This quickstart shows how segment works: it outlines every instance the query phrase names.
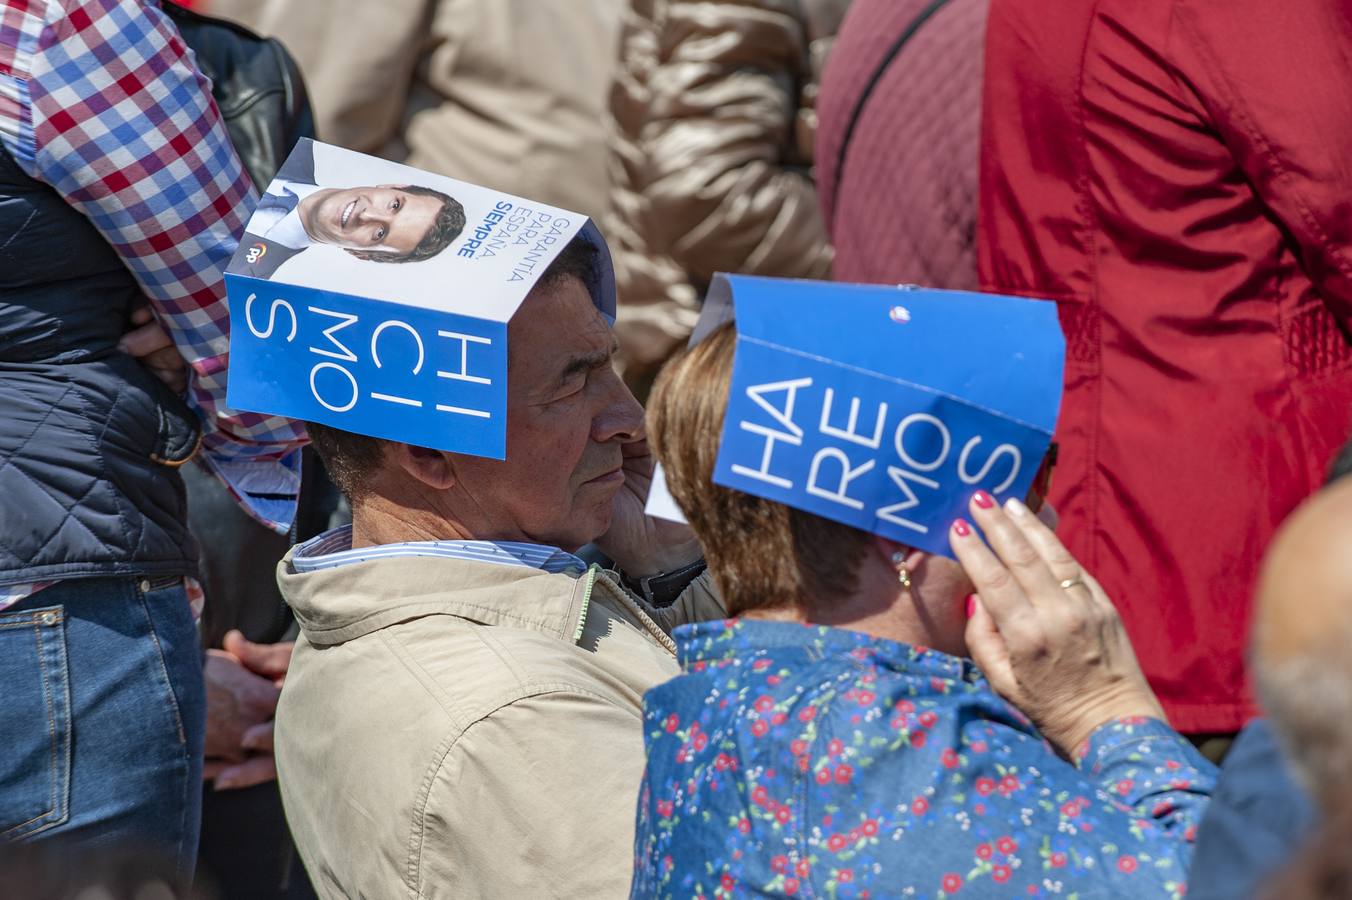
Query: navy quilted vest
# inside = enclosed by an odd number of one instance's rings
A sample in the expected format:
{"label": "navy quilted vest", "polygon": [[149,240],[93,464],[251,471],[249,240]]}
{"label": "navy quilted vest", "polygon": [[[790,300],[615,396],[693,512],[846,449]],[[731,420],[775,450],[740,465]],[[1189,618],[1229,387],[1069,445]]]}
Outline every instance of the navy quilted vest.
{"label": "navy quilted vest", "polygon": [[140,290],[120,260],[91,224],[50,188],[29,178],[5,151],[0,148],[0,584],[117,574],[186,574],[195,570],[196,547],[187,529],[185,492],[175,467],[191,455],[199,438],[196,420],[188,407],[131,357],[115,349]]}

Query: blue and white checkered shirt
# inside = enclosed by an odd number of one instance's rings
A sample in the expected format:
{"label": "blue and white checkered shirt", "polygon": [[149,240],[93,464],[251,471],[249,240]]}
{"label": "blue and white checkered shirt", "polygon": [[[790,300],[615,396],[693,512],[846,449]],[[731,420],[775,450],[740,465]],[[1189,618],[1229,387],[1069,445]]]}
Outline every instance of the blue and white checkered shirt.
{"label": "blue and white checkered shirt", "polygon": [[350,525],[328,531],[297,546],[292,557],[292,565],[297,572],[311,572],[379,558],[402,557],[442,557],[515,566],[524,566],[555,574],[569,572],[580,575],[588,567],[579,557],[555,547],[523,542],[467,540],[405,542],[352,549]]}

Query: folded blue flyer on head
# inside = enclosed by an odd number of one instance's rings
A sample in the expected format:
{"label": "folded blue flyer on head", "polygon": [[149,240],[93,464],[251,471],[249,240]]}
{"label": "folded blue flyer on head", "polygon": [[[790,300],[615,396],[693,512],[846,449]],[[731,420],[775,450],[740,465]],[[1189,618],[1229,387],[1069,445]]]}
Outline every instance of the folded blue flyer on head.
{"label": "folded blue flyer on head", "polygon": [[228,403],[236,409],[312,421],[358,433],[455,452],[506,458],[507,325],[539,277],[568,242],[579,234],[596,245],[602,254],[598,283],[588,286],[599,309],[613,320],[615,308],[614,278],[604,240],[586,216],[325,144],[302,139],[264,193],[226,273],[231,319],[231,352]]}
{"label": "folded blue flyer on head", "polygon": [[[717,275],[693,340],[698,341],[724,320],[735,319],[738,335],[729,400],[714,477],[718,484],[771,499],[932,552],[950,555],[946,528],[963,515],[972,492],[984,488],[999,499],[1026,494],[1050,444],[1060,406],[1064,348],[1054,303],[975,293]],[[661,516],[671,502],[651,501],[650,513]]]}

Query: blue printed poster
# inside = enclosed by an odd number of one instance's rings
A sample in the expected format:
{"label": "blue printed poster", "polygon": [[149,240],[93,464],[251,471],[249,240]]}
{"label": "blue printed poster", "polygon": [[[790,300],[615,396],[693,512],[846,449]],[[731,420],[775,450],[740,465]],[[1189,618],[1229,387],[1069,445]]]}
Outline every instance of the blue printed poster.
{"label": "blue printed poster", "polygon": [[[978,488],[1001,498],[1025,496],[1047,451],[1059,412],[1065,347],[1053,303],[973,293],[717,275],[694,339],[699,340],[723,320],[735,319],[738,337],[728,406],[714,476],[716,483],[774,500],[935,553],[950,555],[946,530]],[[650,501],[650,514],[670,513],[670,499]]]}
{"label": "blue printed poster", "polygon": [[[500,459],[506,456],[507,325],[541,274],[572,237],[583,234],[606,254],[604,243],[586,216],[321,143],[302,140],[260,200],[226,274],[231,322],[229,404],[239,410],[292,417],[376,437]],[[614,283],[607,283],[596,299],[606,314],[614,317]]]}

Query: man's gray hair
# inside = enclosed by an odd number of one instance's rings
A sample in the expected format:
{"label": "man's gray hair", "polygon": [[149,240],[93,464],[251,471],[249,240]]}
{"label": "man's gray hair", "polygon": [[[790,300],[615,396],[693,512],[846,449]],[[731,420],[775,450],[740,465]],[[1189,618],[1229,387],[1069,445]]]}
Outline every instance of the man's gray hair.
{"label": "man's gray hair", "polygon": [[[1352,767],[1352,668],[1348,664],[1352,637],[1349,633],[1341,643],[1341,653],[1328,643],[1326,652],[1300,655],[1274,664],[1266,662],[1260,657],[1254,659],[1254,678],[1261,703],[1272,720],[1280,742],[1298,777],[1318,802],[1344,783]],[[1262,645],[1262,635],[1257,633],[1258,643]]]}

